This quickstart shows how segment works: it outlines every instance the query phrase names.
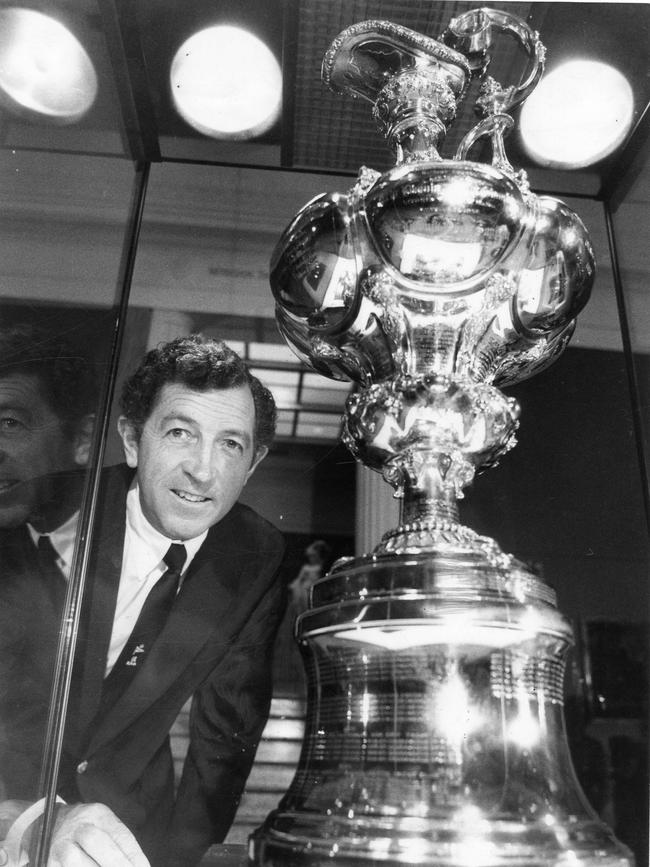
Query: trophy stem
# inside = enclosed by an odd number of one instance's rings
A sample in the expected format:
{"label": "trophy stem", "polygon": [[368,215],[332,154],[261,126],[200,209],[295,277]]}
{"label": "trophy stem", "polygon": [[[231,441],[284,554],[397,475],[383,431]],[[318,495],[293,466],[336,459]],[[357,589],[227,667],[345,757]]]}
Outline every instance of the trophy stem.
{"label": "trophy stem", "polygon": [[445,130],[442,124],[435,124],[421,119],[417,122],[409,122],[390,130],[389,141],[395,153],[396,161],[398,165],[411,162],[422,161],[437,161],[442,160],[437,150],[439,142],[444,134]]}
{"label": "trophy stem", "polygon": [[439,161],[438,144],[444,137],[448,124],[454,117],[456,105],[454,95],[448,81],[448,76],[444,68],[434,66],[421,71],[410,70],[390,79],[380,92],[374,105],[373,116],[395,153],[397,164],[419,161]]}
{"label": "trophy stem", "polygon": [[425,491],[408,487],[405,491],[401,509],[400,521],[402,525],[418,523],[436,523],[440,522],[459,523],[459,513],[457,501],[453,493],[441,490],[435,497]]}

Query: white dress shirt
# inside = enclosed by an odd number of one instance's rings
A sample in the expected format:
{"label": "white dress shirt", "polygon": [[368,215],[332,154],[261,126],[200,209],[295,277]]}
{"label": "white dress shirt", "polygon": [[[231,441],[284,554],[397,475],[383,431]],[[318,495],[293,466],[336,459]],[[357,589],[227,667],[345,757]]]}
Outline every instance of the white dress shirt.
{"label": "white dress shirt", "polygon": [[[165,572],[168,566],[162,561],[171,543],[180,540],[171,540],[160,533],[151,525],[142,512],[137,482],[133,482],[127,495],[126,508],[126,529],[121,573],[112,631],[107,658],[106,675],[111,671],[134,627],[149,591]],[[207,535],[207,530],[199,536],[179,543],[186,547],[187,556],[181,577],[181,583],[189,566]]]}

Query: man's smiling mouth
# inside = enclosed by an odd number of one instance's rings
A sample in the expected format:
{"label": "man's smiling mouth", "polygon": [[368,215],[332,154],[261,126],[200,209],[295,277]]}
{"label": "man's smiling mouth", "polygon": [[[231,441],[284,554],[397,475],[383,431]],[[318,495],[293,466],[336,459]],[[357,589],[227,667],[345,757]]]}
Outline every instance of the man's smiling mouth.
{"label": "man's smiling mouth", "polygon": [[199,503],[208,502],[210,498],[199,495],[194,494],[183,490],[172,489],[175,494],[181,499],[187,502],[195,503]]}

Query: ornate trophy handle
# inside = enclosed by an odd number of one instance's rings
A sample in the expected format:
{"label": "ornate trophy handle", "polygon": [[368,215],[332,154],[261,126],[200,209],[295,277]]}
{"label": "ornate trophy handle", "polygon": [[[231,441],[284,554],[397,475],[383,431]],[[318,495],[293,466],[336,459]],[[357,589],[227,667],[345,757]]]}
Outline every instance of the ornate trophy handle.
{"label": "ornate trophy handle", "polygon": [[471,147],[481,138],[489,136],[492,143],[492,165],[496,168],[514,175],[514,170],[506,155],[504,144],[504,137],[510,132],[514,125],[514,121],[509,115],[501,113],[495,115],[491,115],[477,123],[463,138],[459,144],[455,156],[455,160],[466,160]]}
{"label": "ornate trophy handle", "polygon": [[528,56],[529,62],[522,81],[518,86],[510,86],[505,88],[489,77],[484,87],[484,91],[477,102],[477,108],[485,115],[508,111],[525,99],[534,88],[540,79],[544,69],[545,49],[538,36],[524,21],[506,12],[485,7],[464,13],[452,20],[443,36],[444,41],[466,56],[473,71],[477,74],[485,74],[489,65],[493,28],[512,35],[517,39]]}

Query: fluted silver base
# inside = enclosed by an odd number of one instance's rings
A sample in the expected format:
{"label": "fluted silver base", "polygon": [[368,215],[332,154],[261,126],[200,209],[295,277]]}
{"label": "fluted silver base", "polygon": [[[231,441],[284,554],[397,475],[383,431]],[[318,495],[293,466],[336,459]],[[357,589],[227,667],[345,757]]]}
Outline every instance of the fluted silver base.
{"label": "fluted silver base", "polygon": [[308,700],[305,736],[299,766],[288,793],[250,840],[250,860],[260,867],[297,865],[422,864],[451,867],[631,867],[633,859],[587,803],[572,768],[563,719],[563,684],[566,652],[573,639],[569,625],[557,609],[553,590],[514,559],[500,553],[497,544],[451,524],[445,529],[402,528],[394,539],[429,542],[429,551],[395,552],[342,561],[312,589],[312,607],[298,619],[297,635],[307,668]]}

